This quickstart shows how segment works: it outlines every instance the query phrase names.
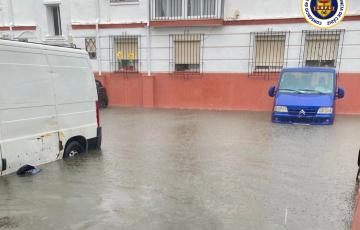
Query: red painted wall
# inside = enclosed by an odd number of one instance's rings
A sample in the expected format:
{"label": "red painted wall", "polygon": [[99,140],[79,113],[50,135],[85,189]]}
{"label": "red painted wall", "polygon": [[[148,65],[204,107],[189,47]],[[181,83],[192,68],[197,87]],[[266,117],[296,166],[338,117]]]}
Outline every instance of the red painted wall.
{"label": "red painted wall", "polygon": [[[96,77],[104,84],[108,91],[110,105],[142,107],[193,109],[234,110],[269,111],[272,109],[273,98],[268,97],[267,92],[269,87],[277,84],[277,79],[276,75],[266,78],[259,76],[249,76],[246,74],[211,73],[198,75],[168,74],[154,74],[150,77],[140,74],[132,74],[108,73]],[[338,85],[344,87],[346,92],[345,98],[337,102],[337,113],[342,114],[360,114],[360,74],[341,74],[338,81]]]}

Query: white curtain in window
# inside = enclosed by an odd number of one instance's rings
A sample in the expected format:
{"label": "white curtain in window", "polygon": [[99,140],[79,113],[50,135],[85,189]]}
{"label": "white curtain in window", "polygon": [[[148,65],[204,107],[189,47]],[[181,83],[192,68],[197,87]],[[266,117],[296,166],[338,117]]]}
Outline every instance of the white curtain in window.
{"label": "white curtain in window", "polygon": [[215,15],[216,4],[216,0],[202,0],[203,2],[202,7],[202,11],[204,16],[211,16]]}
{"label": "white curtain in window", "polygon": [[337,58],[339,46],[340,35],[335,35],[318,34],[314,35],[307,35],[306,38],[306,43],[305,48],[306,52],[305,57],[307,61],[327,61],[336,60]]}
{"label": "white curtain in window", "polygon": [[188,0],[187,5],[188,16],[201,16],[201,1],[204,1],[202,0]]}
{"label": "white curtain in window", "polygon": [[167,6],[168,0],[155,0],[155,13],[156,17],[166,17],[167,15]]}
{"label": "white curtain in window", "polygon": [[260,36],[256,36],[256,67],[260,68],[261,67],[266,67],[281,68],[284,64],[285,42],[285,36],[281,36],[261,35]]}
{"label": "white curtain in window", "polygon": [[172,17],[177,17],[182,16],[182,0],[168,0],[169,2],[169,7],[168,12],[170,13],[169,16]]}
{"label": "white curtain in window", "polygon": [[194,35],[177,35],[174,40],[175,44],[175,64],[200,64],[201,46],[201,36],[197,34],[192,34]]}

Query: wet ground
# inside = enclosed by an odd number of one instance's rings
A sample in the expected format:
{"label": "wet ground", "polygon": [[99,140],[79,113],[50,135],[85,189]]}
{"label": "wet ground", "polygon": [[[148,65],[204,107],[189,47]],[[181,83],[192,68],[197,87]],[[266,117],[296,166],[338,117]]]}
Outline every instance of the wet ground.
{"label": "wet ground", "polygon": [[43,171],[36,176],[23,178],[12,175],[0,178],[0,229],[182,229],[241,229],[248,230],[277,229],[316,229],[337,230],[350,229],[356,192],[355,183],[357,152],[360,142],[360,117],[338,116],[335,126],[306,126],[276,125],[269,122],[269,113],[159,110],[113,108],[102,111],[102,124],[104,133],[102,153],[92,152],[66,161],[62,160],[42,166]]}

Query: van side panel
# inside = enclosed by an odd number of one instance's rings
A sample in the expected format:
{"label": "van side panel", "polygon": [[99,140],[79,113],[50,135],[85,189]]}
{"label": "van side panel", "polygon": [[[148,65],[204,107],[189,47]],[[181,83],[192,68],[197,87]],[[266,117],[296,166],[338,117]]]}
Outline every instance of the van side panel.
{"label": "van side panel", "polygon": [[30,49],[25,47],[5,46],[0,46],[0,81],[2,88],[0,92],[1,141],[2,153],[2,158],[6,159],[7,164],[7,168],[2,174],[7,174],[15,171],[25,164],[37,165],[47,163],[55,160],[59,158],[59,142],[58,127],[56,113],[55,99],[52,84],[50,69],[48,65],[46,57],[41,50]]}
{"label": "van side panel", "polygon": [[90,139],[97,136],[96,105],[97,96],[94,76],[89,66],[88,55],[72,55],[70,56],[65,53],[52,51],[48,53],[48,60],[53,72],[56,97],[56,101],[58,114],[58,121],[61,141],[65,145],[67,141],[72,137],[81,136],[86,139]]}

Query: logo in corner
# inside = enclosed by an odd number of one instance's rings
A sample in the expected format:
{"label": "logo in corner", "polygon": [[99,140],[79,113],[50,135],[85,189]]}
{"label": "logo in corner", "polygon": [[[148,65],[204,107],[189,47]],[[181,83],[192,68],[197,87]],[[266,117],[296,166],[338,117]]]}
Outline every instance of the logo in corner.
{"label": "logo in corner", "polygon": [[346,13],[347,5],[347,0],[302,0],[302,11],[304,16],[308,23],[319,28],[329,28],[334,26],[341,22],[344,18]]}

